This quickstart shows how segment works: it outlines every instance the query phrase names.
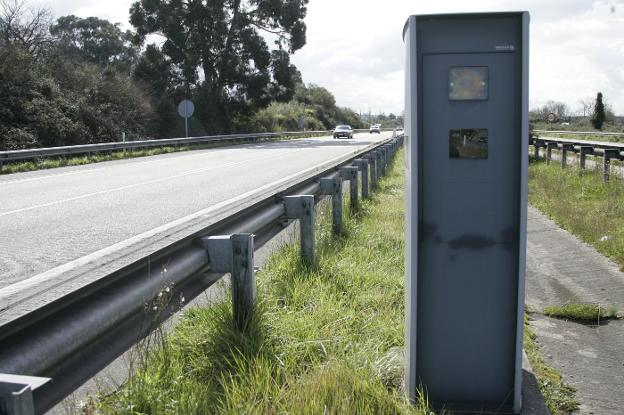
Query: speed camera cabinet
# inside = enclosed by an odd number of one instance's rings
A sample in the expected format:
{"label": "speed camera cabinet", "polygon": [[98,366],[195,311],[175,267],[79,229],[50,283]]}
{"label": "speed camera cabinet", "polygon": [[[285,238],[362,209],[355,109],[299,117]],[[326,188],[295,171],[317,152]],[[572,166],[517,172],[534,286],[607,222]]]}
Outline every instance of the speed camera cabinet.
{"label": "speed camera cabinet", "polygon": [[405,92],[406,197],[406,387],[411,399],[415,399],[421,387],[435,407],[468,412],[518,413],[521,407],[522,353],[526,228],[528,135],[528,12],[410,16],[403,33],[406,50]]}

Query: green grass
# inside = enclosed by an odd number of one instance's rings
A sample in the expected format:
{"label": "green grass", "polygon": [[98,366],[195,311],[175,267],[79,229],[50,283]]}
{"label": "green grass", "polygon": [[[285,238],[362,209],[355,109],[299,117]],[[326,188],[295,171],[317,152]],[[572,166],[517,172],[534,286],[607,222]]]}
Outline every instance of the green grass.
{"label": "green grass", "polygon": [[587,170],[580,177],[578,169],[570,166],[563,170],[555,163],[548,165],[542,161],[532,161],[529,167],[529,202],[554,220],[558,225],[574,234],[614,261],[624,270],[624,181],[614,178],[606,183],[602,181],[602,176],[599,172]]}
{"label": "green grass", "polygon": [[[243,144],[247,144],[250,142],[243,140],[234,140],[229,142],[179,146],[175,147],[171,146],[158,147],[147,149],[134,149],[115,151],[111,153],[86,155],[67,157],[60,157],[45,158],[28,161],[15,162],[7,163],[0,168],[0,174],[11,174],[31,171],[89,164],[115,160],[141,157],[185,151],[206,149]],[[316,135],[288,136],[274,138],[268,138],[255,141],[255,143],[277,141],[284,141],[298,138],[311,137]]]}
{"label": "green grass", "polygon": [[619,318],[618,311],[615,307],[605,307],[598,304],[578,303],[569,303],[562,306],[558,306],[546,307],[543,312],[547,316],[578,321],[583,322],[600,324],[601,320]]}
{"label": "green grass", "polygon": [[93,403],[93,409],[102,413],[163,414],[203,414],[207,413],[248,414],[430,414],[424,395],[417,406],[408,403],[401,388],[403,378],[404,310],[403,272],[403,180],[402,157],[400,152],[387,175],[380,183],[380,190],[355,213],[345,217],[345,233],[339,237],[332,236],[328,211],[321,214],[317,238],[317,263],[308,267],[301,263],[298,244],[284,246],[257,274],[258,304],[253,317],[243,332],[234,331],[229,301],[213,307],[192,309],[184,313],[179,324],[170,333],[157,336],[156,346],[144,347],[136,372],[120,390]]}
{"label": "green grass", "polygon": [[537,379],[540,390],[549,409],[553,415],[566,415],[578,409],[579,404],[575,396],[575,389],[564,383],[560,374],[553,368],[545,363],[540,353],[536,335],[531,329],[528,322],[529,318],[525,317],[524,344],[524,348],[531,365],[533,372]]}

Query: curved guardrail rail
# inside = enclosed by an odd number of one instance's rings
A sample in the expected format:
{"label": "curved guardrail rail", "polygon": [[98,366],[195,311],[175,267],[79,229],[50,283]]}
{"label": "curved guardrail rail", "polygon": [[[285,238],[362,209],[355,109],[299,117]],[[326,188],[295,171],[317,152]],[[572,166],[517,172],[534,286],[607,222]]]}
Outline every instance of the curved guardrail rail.
{"label": "curved guardrail rail", "polygon": [[578,154],[579,167],[581,172],[586,168],[586,156],[593,156],[602,157],[602,162],[603,180],[608,182],[610,174],[610,165],[611,160],[624,160],[624,143],[583,140],[538,136],[529,137],[529,145],[534,146],[534,151],[533,155],[537,160],[540,156],[540,149],[544,148],[544,156],[548,164],[552,158],[552,149],[556,149],[560,151],[560,161],[563,169],[567,164],[567,153],[572,152]]}
{"label": "curved guardrail rail", "polygon": [[314,262],[314,203],[326,195],[332,198],[333,231],[338,233],[342,230],[343,181],[349,181],[350,202],[355,208],[359,197],[369,197],[369,189],[376,189],[378,178],[385,172],[388,162],[402,144],[402,137],[395,137],[366,148],[351,157],[300,181],[283,192],[266,194],[264,199],[245,209],[221,220],[195,234],[174,243],[111,274],[7,323],[0,327],[0,412],[23,415],[40,414],[50,409],[115,359],[228,272],[231,276],[233,311],[237,324],[243,324],[251,311],[255,300],[255,284],[253,266],[253,251],[264,244],[294,220],[299,220],[302,260]]}

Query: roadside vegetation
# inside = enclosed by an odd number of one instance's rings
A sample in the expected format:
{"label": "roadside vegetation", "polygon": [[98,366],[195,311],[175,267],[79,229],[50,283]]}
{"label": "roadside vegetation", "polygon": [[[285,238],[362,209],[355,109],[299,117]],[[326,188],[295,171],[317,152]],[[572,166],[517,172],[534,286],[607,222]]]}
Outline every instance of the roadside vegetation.
{"label": "roadside vegetation", "polygon": [[32,161],[15,162],[4,165],[0,171],[0,174],[8,174],[38,170],[70,166],[75,166],[114,160],[148,156],[188,150],[186,146],[177,148],[169,146],[145,150],[141,150],[115,151],[109,154],[99,154],[69,157],[70,158],[48,158]]}
{"label": "roadside vegetation", "polygon": [[317,263],[310,267],[301,263],[297,244],[286,245],[257,273],[258,303],[254,318],[243,332],[234,331],[229,301],[210,308],[197,308],[185,312],[178,326],[169,334],[160,334],[157,346],[144,353],[136,371],[120,390],[95,402],[95,409],[103,413],[186,413],[238,413],[261,414],[295,413],[312,414],[394,414],[399,413],[430,414],[425,396],[416,407],[409,404],[402,391],[404,302],[403,285],[403,186],[402,155],[401,151],[371,200],[364,200],[356,213],[345,216],[345,231],[341,237],[332,236],[329,211],[320,214],[320,224],[317,234]]}
{"label": "roadside vegetation", "polygon": [[569,303],[562,306],[556,306],[546,307],[543,311],[545,315],[552,317],[599,325],[601,321],[620,317],[619,313],[616,307],[613,306],[605,307],[599,304],[583,303]]}
{"label": "roadside vegetation", "polygon": [[563,170],[556,164],[547,165],[544,161],[532,160],[529,167],[529,202],[554,220],[558,225],[576,235],[615,262],[624,270],[624,181],[615,178],[605,183],[599,171],[586,170],[581,177],[577,168],[570,166]]}
{"label": "roadside vegetation", "polygon": [[560,373],[545,362],[540,353],[537,338],[529,324],[530,317],[528,315],[525,319],[524,342],[524,348],[531,365],[533,372],[537,379],[539,388],[549,409],[553,415],[567,415],[579,409],[579,403],[576,399],[575,394],[575,389],[564,383]]}
{"label": "roadside vegetation", "polygon": [[[272,2],[190,3],[134,1],[128,17],[133,29],[122,30],[120,24],[96,17],[62,16],[54,19],[50,10],[27,0],[0,0],[0,144],[0,151],[120,141],[123,133],[130,139],[183,137],[184,121],[177,113],[177,106],[184,98],[195,102],[195,112],[189,121],[189,134],[193,136],[247,132],[329,129],[340,123],[348,123],[357,128],[366,127],[354,111],[337,106],[333,94],[321,86],[304,83],[302,74],[290,60],[290,55],[306,44],[305,3],[277,0]],[[161,46],[148,41],[154,32],[162,38]],[[267,31],[275,34],[270,41],[262,35]]]}
{"label": "roadside vegetation", "polygon": [[[529,116],[532,128],[538,130],[576,131],[589,132],[589,134],[556,134],[557,137],[584,140],[616,142],[624,142],[624,117],[616,116],[611,105],[605,99],[602,93],[598,92],[595,97],[586,97],[578,100],[577,108],[572,109],[565,103],[551,100],[539,107],[532,109]],[[602,136],[591,132],[595,132],[609,132],[622,134],[615,136]],[[541,133],[547,135],[549,133]]]}

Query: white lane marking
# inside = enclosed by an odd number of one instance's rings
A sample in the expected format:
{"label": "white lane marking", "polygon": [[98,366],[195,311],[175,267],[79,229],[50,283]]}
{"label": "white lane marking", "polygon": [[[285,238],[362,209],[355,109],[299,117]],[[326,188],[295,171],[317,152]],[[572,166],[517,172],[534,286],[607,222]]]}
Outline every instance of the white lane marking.
{"label": "white lane marking", "polygon": [[[206,216],[228,205],[235,206],[250,197],[261,194],[270,188],[274,188],[288,182],[297,177],[306,175],[316,170],[319,166],[314,166],[300,172],[290,175],[275,182],[267,184],[236,197],[218,203],[202,210],[117,243],[67,263],[0,289],[0,300],[9,302],[1,305],[8,308],[10,297],[25,290],[29,290],[42,283],[60,277],[69,271],[127,248],[146,239],[184,224],[202,216]],[[337,156],[324,163],[325,166],[330,165],[346,156],[362,149],[359,145],[354,151]],[[51,287],[43,287],[40,291],[49,289]]]}
{"label": "white lane marking", "polygon": [[[160,162],[179,159],[179,158],[202,157],[206,156],[206,150],[233,150],[244,149],[255,146],[261,145],[261,143],[253,143],[246,145],[241,145],[230,147],[226,147],[207,149],[190,150],[187,154],[182,154],[172,155],[173,153],[168,153],[145,157],[157,157],[149,160],[140,160],[140,158],[132,158],[107,161],[126,161],[125,166],[135,166],[140,164],[144,164]],[[94,172],[118,165],[119,164],[109,165],[104,167],[83,169],[75,171],[51,174],[12,180],[0,181],[0,186],[5,185],[41,180],[63,176]],[[297,140],[308,140],[311,138],[304,138],[302,139],[294,139]],[[197,153],[191,154],[197,151],[203,151],[199,154]],[[75,166],[73,167],[83,167],[89,165]],[[312,137],[315,138],[328,138],[326,137]],[[168,157],[158,157],[159,156],[170,156]]]}
{"label": "white lane marking", "polygon": [[[0,181],[0,185],[5,185],[46,179],[69,175],[74,175],[84,173],[88,173],[118,166],[120,164],[116,163],[117,164],[96,168],[91,168],[68,172],[37,176],[38,177],[32,177],[21,179],[10,180],[4,181]],[[125,166],[136,166],[142,164],[146,164],[174,160],[181,158],[200,157],[207,155],[205,154],[190,154],[178,155],[174,157],[161,157],[156,159],[144,160],[140,160],[140,158],[134,158],[114,160],[109,161],[124,161],[129,162],[122,165]],[[169,155],[173,153],[168,153],[155,156],[160,156]],[[84,167],[85,165],[81,166],[75,166],[78,167]]]}
{"label": "white lane marking", "polygon": [[4,181],[0,181],[0,185],[6,185],[10,184],[27,182],[59,177],[63,176],[74,175],[84,173],[88,173],[96,171],[102,170],[106,167],[101,167],[99,168],[94,168],[68,172],[59,173],[51,174],[43,176],[32,177],[28,178],[11,180]]}
{"label": "white lane marking", "polygon": [[264,156],[247,159],[241,161],[229,163],[221,165],[191,170],[162,178],[154,179],[114,188],[85,194],[69,198],[54,201],[31,206],[0,213],[0,217],[46,207],[74,201],[86,198],[128,189],[145,185],[157,183],[194,174],[238,165],[258,160],[265,160],[278,157],[289,150],[285,150],[278,153]]}

